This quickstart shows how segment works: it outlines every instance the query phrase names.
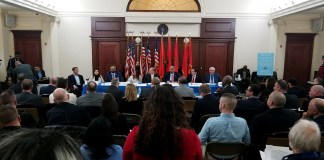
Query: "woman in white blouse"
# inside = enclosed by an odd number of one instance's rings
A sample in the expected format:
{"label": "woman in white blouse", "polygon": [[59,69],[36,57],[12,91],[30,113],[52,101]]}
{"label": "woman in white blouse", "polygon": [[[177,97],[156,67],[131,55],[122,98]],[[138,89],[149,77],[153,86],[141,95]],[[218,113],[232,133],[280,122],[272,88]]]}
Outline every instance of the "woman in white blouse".
{"label": "woman in white blouse", "polygon": [[127,80],[127,82],[134,83],[141,83],[142,81],[142,76],[140,75],[138,70],[136,70]]}
{"label": "woman in white blouse", "polygon": [[95,69],[97,70],[94,70],[94,74],[93,75],[89,77],[89,81],[98,81],[100,83],[104,82],[104,81],[103,77],[99,74],[99,70]]}

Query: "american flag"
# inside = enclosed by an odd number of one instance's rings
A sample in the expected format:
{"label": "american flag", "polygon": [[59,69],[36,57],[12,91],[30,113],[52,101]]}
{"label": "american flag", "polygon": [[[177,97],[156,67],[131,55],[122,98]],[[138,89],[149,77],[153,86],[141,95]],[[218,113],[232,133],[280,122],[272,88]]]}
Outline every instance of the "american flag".
{"label": "american flag", "polygon": [[132,41],[131,44],[131,50],[130,48],[131,52],[131,74],[134,74],[136,71],[135,72],[136,66],[135,62],[136,64],[135,59],[135,50],[134,41]]}
{"label": "american flag", "polygon": [[146,73],[148,73],[148,71],[151,66],[151,55],[149,42],[147,40],[146,58]]}
{"label": "american flag", "polygon": [[155,68],[155,72],[158,73],[159,73],[159,57],[158,46],[157,37],[155,40],[155,47],[154,54]]}
{"label": "american flag", "polygon": [[125,76],[127,79],[130,75],[131,60],[131,55],[130,46],[128,42],[127,43],[126,57],[125,72]]}
{"label": "american flag", "polygon": [[143,77],[144,74],[146,74],[146,53],[144,44],[143,42],[141,50],[140,63],[140,73]]}

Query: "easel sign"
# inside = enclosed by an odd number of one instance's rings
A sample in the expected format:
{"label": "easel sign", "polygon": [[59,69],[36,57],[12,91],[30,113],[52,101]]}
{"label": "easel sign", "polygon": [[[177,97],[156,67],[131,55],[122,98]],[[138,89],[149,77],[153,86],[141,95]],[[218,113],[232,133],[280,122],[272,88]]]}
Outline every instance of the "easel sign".
{"label": "easel sign", "polygon": [[273,74],[274,55],[274,53],[258,53],[257,66],[257,75],[260,76],[272,76]]}

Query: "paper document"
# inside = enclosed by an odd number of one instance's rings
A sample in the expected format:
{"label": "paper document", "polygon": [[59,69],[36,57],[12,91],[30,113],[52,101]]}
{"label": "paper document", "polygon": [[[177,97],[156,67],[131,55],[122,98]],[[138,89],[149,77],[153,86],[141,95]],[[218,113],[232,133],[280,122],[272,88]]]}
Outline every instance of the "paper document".
{"label": "paper document", "polygon": [[260,153],[262,160],[280,160],[285,156],[292,154],[292,151],[288,149],[290,148],[288,147],[282,147],[278,146],[266,145],[266,148],[264,152],[262,151],[260,151]]}

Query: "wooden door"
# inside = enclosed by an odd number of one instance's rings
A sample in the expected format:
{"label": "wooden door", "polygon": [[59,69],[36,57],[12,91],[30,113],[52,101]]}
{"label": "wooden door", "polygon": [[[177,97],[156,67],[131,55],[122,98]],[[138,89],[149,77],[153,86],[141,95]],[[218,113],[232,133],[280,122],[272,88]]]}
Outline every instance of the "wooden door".
{"label": "wooden door", "polygon": [[310,79],[311,69],[312,58],[313,48],[313,44],[314,36],[317,34],[301,34],[287,33],[286,35],[287,37],[286,46],[284,74],[284,79],[287,80],[290,78],[296,78],[299,82],[301,86],[305,86],[307,81]]}
{"label": "wooden door", "polygon": [[104,77],[109,70],[110,66],[114,65],[116,66],[118,71],[122,71],[123,70],[122,67],[123,67],[121,63],[120,56],[120,42],[98,42],[99,58],[98,56],[99,62],[99,71]]}
{"label": "wooden door", "polygon": [[217,74],[218,72],[221,76],[222,77],[226,75],[227,74],[227,70],[228,52],[228,43],[220,43],[214,42],[216,43],[206,43],[205,46],[205,56],[203,60],[205,62],[201,64],[205,65],[204,66],[205,73],[203,74],[207,74],[209,69],[209,67],[215,67]]}
{"label": "wooden door", "polygon": [[31,65],[31,66],[35,66],[38,65],[42,67],[42,59],[41,40],[41,31],[19,31],[13,30],[14,40],[14,45],[15,51],[19,51],[21,54],[20,56],[24,62]]}

